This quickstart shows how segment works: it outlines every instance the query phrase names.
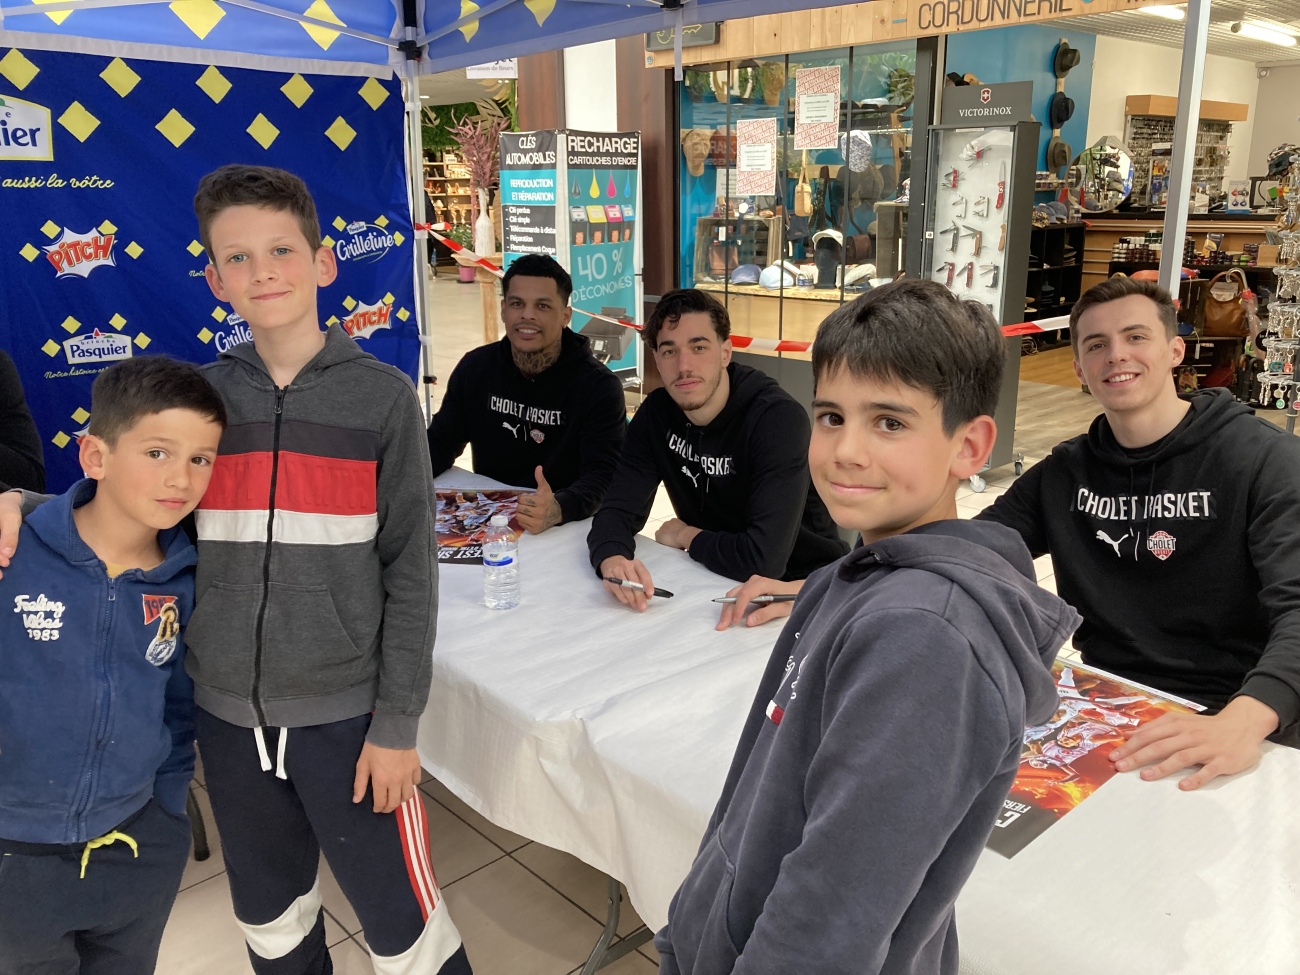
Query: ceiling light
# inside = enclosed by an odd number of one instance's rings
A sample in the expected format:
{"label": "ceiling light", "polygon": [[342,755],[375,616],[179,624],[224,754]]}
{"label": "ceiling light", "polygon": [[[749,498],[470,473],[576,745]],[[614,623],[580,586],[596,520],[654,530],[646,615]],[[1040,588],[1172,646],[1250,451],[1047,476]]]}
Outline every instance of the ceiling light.
{"label": "ceiling light", "polygon": [[1286,47],[1296,46],[1297,40],[1294,35],[1278,28],[1249,21],[1233,23],[1230,28],[1232,32],[1244,37],[1263,42]]}
{"label": "ceiling light", "polygon": [[1140,12],[1170,20],[1181,21],[1185,19],[1185,10],[1181,7],[1165,5],[1156,5],[1137,8]]}
{"label": "ceiling light", "polygon": [[421,100],[429,100],[430,96],[428,95],[423,95],[423,94],[420,96]]}

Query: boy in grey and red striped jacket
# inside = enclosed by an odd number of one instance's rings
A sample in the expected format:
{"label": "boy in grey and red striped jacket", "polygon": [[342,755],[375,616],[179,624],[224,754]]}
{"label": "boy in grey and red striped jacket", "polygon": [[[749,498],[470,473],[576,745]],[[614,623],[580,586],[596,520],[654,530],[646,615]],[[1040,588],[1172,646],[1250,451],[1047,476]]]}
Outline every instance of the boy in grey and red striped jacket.
{"label": "boy in grey and red striped jacket", "polygon": [[432,873],[419,782],[415,733],[427,696],[436,619],[434,492],[423,420],[412,384],[401,372],[366,353],[337,325],[320,330],[315,290],[332,282],[337,272],[331,249],[322,246],[315,206],[302,180],[280,169],[227,165],[202,179],[195,201],[211,290],[247,321],[254,340],[231,348],[203,372],[224,397],[229,421],[205,501],[196,513],[199,557],[195,611],[187,633],[196,692],[198,738],[239,922],[257,975],[321,975],[330,971],[316,870],[320,848],[362,923],[376,973],[467,974],[470,964]]}

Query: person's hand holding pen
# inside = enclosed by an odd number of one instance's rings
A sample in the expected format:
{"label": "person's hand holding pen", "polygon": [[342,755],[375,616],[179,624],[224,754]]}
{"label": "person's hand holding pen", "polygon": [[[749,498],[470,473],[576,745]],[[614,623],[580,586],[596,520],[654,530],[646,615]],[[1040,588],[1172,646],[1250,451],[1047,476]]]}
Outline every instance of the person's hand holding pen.
{"label": "person's hand holding pen", "polygon": [[795,595],[801,590],[804,580],[785,582],[755,575],[743,584],[728,591],[727,597],[734,597],[734,601],[724,605],[716,629],[722,631],[743,620],[747,626],[757,626],[774,619],[790,616],[794,601],[772,601],[759,606],[746,616],[746,609],[758,596]]}
{"label": "person's hand holding pen", "polygon": [[[647,608],[648,600],[654,595],[654,584],[648,569],[640,560],[629,560],[622,556],[612,556],[602,561],[600,571],[604,587],[621,602],[639,611],[643,611]],[[609,580],[625,580],[641,585],[641,589],[625,587]]]}

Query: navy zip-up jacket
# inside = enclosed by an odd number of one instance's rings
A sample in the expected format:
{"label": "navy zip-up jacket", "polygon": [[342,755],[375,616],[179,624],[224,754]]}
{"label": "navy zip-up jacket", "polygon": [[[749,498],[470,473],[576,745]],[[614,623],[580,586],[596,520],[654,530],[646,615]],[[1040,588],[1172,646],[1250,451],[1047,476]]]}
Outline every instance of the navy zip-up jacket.
{"label": "navy zip-up jacket", "polygon": [[107,833],[156,798],[171,813],[182,814],[194,765],[193,689],[183,667],[184,645],[180,633],[193,608],[195,549],[180,527],[159,533],[164,562],[151,570],[129,569],[113,579],[77,531],[72,511],[95,496],[96,482],[87,478],[29,515],[21,528],[18,556],[0,579],[0,838],[29,844],[79,844]]}
{"label": "navy zip-up jacket", "polygon": [[867,545],[810,576],[773,651],[719,800],[694,864],[670,906],[668,926],[656,936],[661,975],[956,975],[958,959],[954,902],[986,843],[1018,767],[1025,726],[1048,720],[1058,701],[1049,666],[1080,618],[1063,600],[1036,585],[1030,553],[1015,532],[996,525],[955,520],[938,522]]}

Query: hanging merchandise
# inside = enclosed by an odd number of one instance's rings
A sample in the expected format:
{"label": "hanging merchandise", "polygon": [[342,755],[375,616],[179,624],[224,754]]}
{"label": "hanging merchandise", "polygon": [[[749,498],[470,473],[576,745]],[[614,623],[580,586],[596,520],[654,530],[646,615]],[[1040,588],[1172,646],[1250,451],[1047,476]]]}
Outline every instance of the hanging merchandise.
{"label": "hanging merchandise", "polygon": [[794,191],[794,201],[793,208],[796,216],[806,218],[811,216],[813,209],[813,198],[812,189],[807,177],[807,155],[806,150],[803,155],[799,179]]}
{"label": "hanging merchandise", "polygon": [[1244,274],[1240,269],[1235,269],[1218,274],[1210,281],[1205,300],[1202,334],[1207,337],[1245,337],[1248,333],[1245,314],[1241,299],[1249,290]]}
{"label": "hanging merchandise", "polygon": [[1075,107],[1074,101],[1065,94],[1065,79],[1071,69],[1080,63],[1081,52],[1071,47],[1067,39],[1061,37],[1053,58],[1053,69],[1056,80],[1056,87],[1049,104],[1049,118],[1052,134],[1046,152],[1046,169],[1055,174],[1070,164],[1073,154],[1070,144],[1060,138],[1061,130],[1073,115]]}

